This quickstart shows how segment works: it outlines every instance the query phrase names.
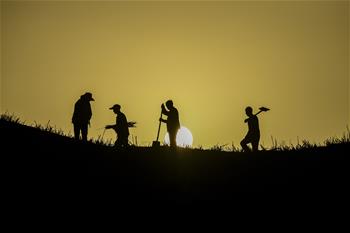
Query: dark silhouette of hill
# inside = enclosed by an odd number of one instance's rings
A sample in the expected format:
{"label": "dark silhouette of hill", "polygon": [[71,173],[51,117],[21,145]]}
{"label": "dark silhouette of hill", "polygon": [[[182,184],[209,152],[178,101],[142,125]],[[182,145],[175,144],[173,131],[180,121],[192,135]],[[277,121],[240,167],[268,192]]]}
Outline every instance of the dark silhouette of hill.
{"label": "dark silhouette of hill", "polygon": [[178,203],[188,203],[211,200],[220,201],[236,201],[236,196],[244,196],[295,197],[304,198],[313,197],[342,200],[348,197],[349,155],[350,142],[330,145],[326,147],[313,147],[287,151],[263,151],[256,153],[226,152],[222,151],[193,149],[180,149],[173,151],[166,147],[155,148],[149,147],[132,147],[118,150],[112,147],[90,142],[76,141],[75,139],[44,131],[40,129],[1,119],[0,126],[3,170],[5,175],[5,189],[10,191],[10,195],[20,198],[23,194],[37,198],[45,196],[58,197],[74,194],[87,195],[91,198],[97,198],[112,197],[119,200],[146,201],[156,201],[163,200]]}

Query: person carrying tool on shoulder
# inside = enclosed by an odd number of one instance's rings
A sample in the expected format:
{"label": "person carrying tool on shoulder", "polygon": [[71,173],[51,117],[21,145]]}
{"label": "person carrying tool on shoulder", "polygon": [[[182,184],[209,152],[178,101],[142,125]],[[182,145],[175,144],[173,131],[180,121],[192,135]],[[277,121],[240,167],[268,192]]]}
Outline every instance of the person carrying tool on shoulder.
{"label": "person carrying tool on shoulder", "polygon": [[260,136],[259,121],[257,116],[259,113],[269,111],[270,109],[263,107],[259,108],[259,112],[253,115],[253,111],[252,107],[248,106],[245,110],[246,114],[249,117],[243,122],[248,123],[248,132],[245,137],[240,143],[240,144],[245,152],[249,152],[250,150],[247,144],[251,143],[252,145],[252,151],[257,153],[259,144]]}

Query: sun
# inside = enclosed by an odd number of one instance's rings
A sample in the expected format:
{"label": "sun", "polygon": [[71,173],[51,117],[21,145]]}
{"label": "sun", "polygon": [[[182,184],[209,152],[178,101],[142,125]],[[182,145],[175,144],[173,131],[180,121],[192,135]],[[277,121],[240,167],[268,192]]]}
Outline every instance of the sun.
{"label": "sun", "polygon": [[[181,127],[177,134],[176,138],[176,142],[177,146],[182,147],[191,147],[193,142],[193,138],[192,134],[189,129],[183,126],[181,126]],[[168,145],[170,144],[169,135],[167,132],[164,139],[164,144]]]}

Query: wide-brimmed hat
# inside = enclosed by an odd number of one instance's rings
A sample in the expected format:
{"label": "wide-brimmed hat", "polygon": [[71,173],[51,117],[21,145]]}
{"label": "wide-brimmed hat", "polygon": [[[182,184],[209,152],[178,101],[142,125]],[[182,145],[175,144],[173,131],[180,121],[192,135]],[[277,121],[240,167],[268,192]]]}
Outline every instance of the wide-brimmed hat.
{"label": "wide-brimmed hat", "polygon": [[83,96],[89,101],[94,101],[93,96],[92,98],[92,93],[88,92],[86,92]]}

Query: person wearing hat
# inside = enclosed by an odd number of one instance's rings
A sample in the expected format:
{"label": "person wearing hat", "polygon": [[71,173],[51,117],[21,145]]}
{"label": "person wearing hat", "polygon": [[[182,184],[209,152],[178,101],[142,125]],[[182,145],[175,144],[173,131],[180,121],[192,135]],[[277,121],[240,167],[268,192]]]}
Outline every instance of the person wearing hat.
{"label": "person wearing hat", "polygon": [[72,121],[74,128],[74,135],[75,139],[79,139],[80,137],[80,133],[81,131],[82,139],[83,141],[87,141],[88,127],[89,124],[90,126],[90,121],[92,116],[92,112],[91,108],[90,101],[94,101],[90,92],[86,92],[85,94],[81,96],[79,100],[75,103],[73,117],[72,116]]}
{"label": "person wearing hat", "polygon": [[177,133],[180,128],[179,116],[178,111],[173,105],[173,101],[172,100],[168,100],[165,105],[166,105],[166,109],[163,103],[161,106],[162,111],[162,115],[163,114],[167,116],[167,119],[165,120],[161,118],[158,120],[160,121],[167,124],[167,130],[169,134],[170,147],[176,147],[176,137]]}
{"label": "person wearing hat", "polygon": [[105,129],[114,129],[117,135],[117,139],[115,143],[115,146],[118,147],[126,147],[130,145],[128,144],[129,128],[128,130],[129,125],[127,119],[125,115],[125,114],[120,111],[121,107],[119,104],[115,104],[110,108],[109,109],[113,110],[113,112],[117,115],[116,120],[116,124],[114,125],[106,125]]}

